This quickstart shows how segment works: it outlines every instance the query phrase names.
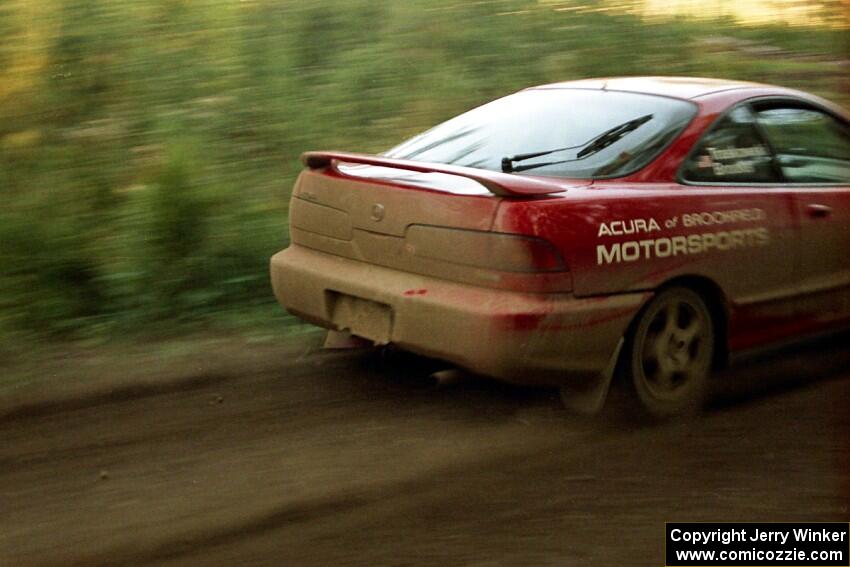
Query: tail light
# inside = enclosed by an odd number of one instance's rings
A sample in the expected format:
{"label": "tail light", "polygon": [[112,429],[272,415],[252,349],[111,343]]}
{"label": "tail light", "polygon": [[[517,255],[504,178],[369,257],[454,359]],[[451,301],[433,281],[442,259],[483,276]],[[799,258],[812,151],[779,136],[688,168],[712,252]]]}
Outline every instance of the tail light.
{"label": "tail light", "polygon": [[539,238],[513,234],[488,232],[423,225],[412,225],[406,230],[405,245],[407,251],[415,256],[445,261],[456,264],[507,272],[533,273],[566,271],[567,268],[557,249],[549,242]]}

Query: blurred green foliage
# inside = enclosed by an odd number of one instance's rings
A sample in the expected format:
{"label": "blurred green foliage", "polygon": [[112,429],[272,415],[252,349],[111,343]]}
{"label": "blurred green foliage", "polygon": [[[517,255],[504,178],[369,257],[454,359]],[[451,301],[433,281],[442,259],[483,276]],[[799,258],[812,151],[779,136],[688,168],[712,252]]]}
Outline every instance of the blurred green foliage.
{"label": "blurred green foliage", "polygon": [[267,257],[287,244],[287,194],[299,169],[298,154],[309,149],[331,148],[379,152],[415,133],[468,108],[529,85],[592,76],[631,74],[679,74],[749,79],[801,87],[848,104],[847,29],[737,26],[733,20],[641,19],[634,11],[611,9],[612,5],[537,1],[384,0],[8,0],[0,6],[0,110],[0,333],[71,336],[95,336],[216,324],[263,311],[280,316],[268,286]]}

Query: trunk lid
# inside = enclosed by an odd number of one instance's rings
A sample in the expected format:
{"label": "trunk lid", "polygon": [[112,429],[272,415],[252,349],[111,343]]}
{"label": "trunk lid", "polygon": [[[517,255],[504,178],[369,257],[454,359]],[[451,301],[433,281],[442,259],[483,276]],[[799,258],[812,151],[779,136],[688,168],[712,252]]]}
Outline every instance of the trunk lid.
{"label": "trunk lid", "polygon": [[[504,246],[504,239],[489,236],[500,204],[504,199],[472,177],[438,171],[417,171],[367,164],[326,166],[317,169],[309,168],[302,172],[295,185],[290,206],[291,241],[296,244],[330,254],[409,272],[492,287],[503,287],[505,282],[521,276],[526,279],[524,264],[519,260],[516,241]],[[567,190],[565,186],[545,179],[535,186],[533,181],[525,187],[551,187],[559,192]],[[541,281],[551,275],[530,274]],[[545,198],[545,194],[538,194],[525,199]],[[497,256],[503,253],[508,260],[499,262]]]}
{"label": "trunk lid", "polygon": [[[367,172],[362,170],[347,176],[334,175],[311,171],[301,173],[293,193],[291,223],[296,228],[343,240],[350,240],[356,237],[354,230],[400,237],[404,237],[407,227],[416,224],[437,225],[484,231],[490,230],[499,199],[486,192],[479,195],[454,192],[451,185],[444,184],[448,189],[438,190],[432,189],[434,179],[421,176],[413,181],[407,174],[403,179],[380,172]],[[415,183],[420,187],[398,187],[398,182]],[[379,175],[368,178],[360,176],[367,173]]]}

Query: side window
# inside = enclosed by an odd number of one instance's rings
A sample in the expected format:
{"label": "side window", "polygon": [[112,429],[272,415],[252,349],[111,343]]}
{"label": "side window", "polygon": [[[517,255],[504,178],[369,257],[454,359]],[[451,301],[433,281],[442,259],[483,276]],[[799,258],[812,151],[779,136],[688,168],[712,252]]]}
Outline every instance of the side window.
{"label": "side window", "polygon": [[773,106],[757,110],[757,119],[776,153],[777,161],[787,181],[794,183],[850,183],[850,127],[827,114],[815,109],[789,106]]}
{"label": "side window", "polygon": [[745,105],[736,108],[713,126],[698,144],[695,151],[684,165],[682,175],[685,180],[693,182],[734,183],[742,184],[751,183],[777,183],[781,181],[775,168],[769,147],[762,138],[756,125],[753,113]]}

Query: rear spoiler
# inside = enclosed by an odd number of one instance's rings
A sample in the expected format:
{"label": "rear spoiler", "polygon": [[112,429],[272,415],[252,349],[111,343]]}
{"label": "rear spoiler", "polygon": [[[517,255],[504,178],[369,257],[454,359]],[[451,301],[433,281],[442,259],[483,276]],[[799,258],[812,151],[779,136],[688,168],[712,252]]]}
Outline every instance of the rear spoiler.
{"label": "rear spoiler", "polygon": [[556,183],[529,177],[467,167],[388,158],[374,155],[338,152],[306,152],[301,155],[301,162],[312,170],[329,167],[341,175],[346,175],[336,167],[341,162],[377,166],[426,173],[437,173],[460,176],[471,179],[479,183],[492,193],[499,196],[525,196],[542,195],[563,192],[567,190]]}

